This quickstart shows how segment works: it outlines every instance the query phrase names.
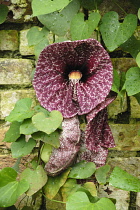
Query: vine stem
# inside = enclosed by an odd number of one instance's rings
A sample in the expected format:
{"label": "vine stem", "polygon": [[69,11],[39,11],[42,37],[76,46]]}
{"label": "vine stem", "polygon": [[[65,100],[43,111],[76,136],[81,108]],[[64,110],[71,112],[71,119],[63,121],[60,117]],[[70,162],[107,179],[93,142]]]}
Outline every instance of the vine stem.
{"label": "vine stem", "polygon": [[66,202],[56,200],[52,199],[50,199],[43,194],[44,197],[49,200],[54,202],[66,204]]}

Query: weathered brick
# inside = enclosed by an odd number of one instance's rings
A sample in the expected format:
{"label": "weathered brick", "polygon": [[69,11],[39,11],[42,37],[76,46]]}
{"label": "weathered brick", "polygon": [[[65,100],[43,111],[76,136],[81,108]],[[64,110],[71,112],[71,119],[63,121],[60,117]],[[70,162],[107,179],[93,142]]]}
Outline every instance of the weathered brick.
{"label": "weathered brick", "polygon": [[[101,197],[112,198],[116,199],[116,205],[115,203],[116,209],[117,210],[128,210],[129,205],[130,193],[127,191],[126,191],[119,189],[113,187],[108,185],[104,186],[105,185],[100,185],[99,188],[98,196],[101,198]],[[109,191],[109,195],[108,193]]]}
{"label": "weathered brick", "polygon": [[127,100],[126,95],[123,101],[123,104],[121,104],[121,100],[119,96],[112,102],[112,103],[108,105],[107,110],[108,108],[108,118],[111,119],[115,119],[119,113],[125,112],[127,109]]}
{"label": "weathered brick", "polygon": [[113,135],[116,145],[115,149],[114,147],[113,149],[121,151],[139,151],[140,149],[140,136],[138,134],[138,130],[140,130],[140,124],[110,124],[110,125]]}
{"label": "weathered brick", "polygon": [[15,30],[1,30],[0,33],[0,50],[5,51],[3,50],[8,50],[13,51],[18,50],[19,45],[18,38],[18,32]]}
{"label": "weathered brick", "polygon": [[130,99],[131,114],[131,118],[140,118],[140,106],[135,97],[131,96]]}
{"label": "weathered brick", "polygon": [[30,76],[33,70],[33,64],[31,60],[25,59],[10,59],[0,58],[0,84],[3,85],[11,84],[16,85],[30,85],[31,83],[31,76]]}
{"label": "weathered brick", "polygon": [[131,58],[113,58],[111,59],[112,61],[113,66],[117,71],[121,72],[125,72],[130,68],[136,66],[137,66],[135,59]]}
{"label": "weathered brick", "polygon": [[32,46],[28,46],[28,42],[27,37],[26,37],[29,30],[29,29],[25,30],[20,31],[20,43],[19,50],[22,56],[23,55],[34,55],[34,47]]}
{"label": "weathered brick", "polygon": [[4,119],[5,117],[9,115],[9,114],[12,110],[13,109],[15,104],[19,99],[29,97],[34,99],[33,101],[33,105],[37,104],[36,103],[36,100],[35,93],[33,89],[30,89],[26,90],[17,90],[1,91],[0,94],[0,119]]}

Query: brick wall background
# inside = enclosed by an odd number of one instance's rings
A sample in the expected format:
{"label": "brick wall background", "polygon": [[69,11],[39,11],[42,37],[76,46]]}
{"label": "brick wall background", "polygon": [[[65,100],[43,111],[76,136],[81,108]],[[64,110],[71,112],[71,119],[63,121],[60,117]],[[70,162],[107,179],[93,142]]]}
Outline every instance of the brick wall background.
{"label": "brick wall background", "polygon": [[[29,47],[27,42],[26,35],[30,27],[39,24],[36,18],[32,18],[31,14],[30,1],[24,0],[12,0],[10,1],[0,1],[1,2],[5,2],[9,7],[9,14],[6,22],[0,25],[0,168],[7,166],[11,166],[14,164],[15,160],[11,158],[10,151],[10,144],[2,142],[5,134],[9,127],[9,124],[5,122],[5,118],[13,108],[17,100],[26,97],[30,97],[34,99],[34,103],[36,103],[35,93],[32,87],[31,76],[35,66],[34,52],[33,47]],[[118,166],[130,173],[140,178],[140,137],[138,134],[138,130],[140,130],[140,106],[134,97],[125,97],[122,108],[120,106],[120,99],[119,97],[108,107],[109,121],[114,137],[116,143],[116,147],[110,150],[107,162],[112,166],[110,167]],[[140,193],[136,193],[124,191],[107,186],[102,186],[99,190],[99,196],[114,197],[117,201],[117,210],[125,210],[129,209],[134,210],[140,210]],[[122,56],[119,58],[112,56],[113,65],[119,72],[126,71],[131,67],[136,66],[135,59]],[[113,3],[109,4],[110,1],[105,1],[102,7],[102,12],[106,12],[107,10],[116,10],[122,16],[122,11],[115,7]],[[135,8],[129,6],[128,1],[122,1],[123,7],[126,7],[128,13],[136,13]],[[61,206],[52,207],[50,203],[50,209],[58,210],[62,210],[65,208]],[[108,187],[111,193],[108,195],[107,191]],[[137,32],[137,38],[140,38],[138,30]],[[35,209],[39,209],[38,205]],[[28,161],[28,156],[25,160]],[[24,164],[25,159],[23,161]]]}

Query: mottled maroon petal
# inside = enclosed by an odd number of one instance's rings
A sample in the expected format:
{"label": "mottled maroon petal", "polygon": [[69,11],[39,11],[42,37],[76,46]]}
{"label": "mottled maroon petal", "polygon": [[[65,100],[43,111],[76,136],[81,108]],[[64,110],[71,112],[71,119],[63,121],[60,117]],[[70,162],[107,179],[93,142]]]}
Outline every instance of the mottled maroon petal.
{"label": "mottled maroon petal", "polygon": [[85,134],[86,133],[82,132],[80,144],[81,146],[80,151],[78,153],[77,158],[77,162],[81,162],[79,161],[84,160],[88,162],[93,162],[95,163],[97,168],[102,166],[105,165],[107,156],[108,154],[108,149],[100,146],[98,148],[98,152],[92,151],[87,148],[85,142]]}
{"label": "mottled maroon petal", "polygon": [[98,152],[100,149],[100,147],[108,148],[113,147],[115,146],[113,136],[110,128],[107,121],[107,112],[106,108],[102,110],[87,124],[87,125],[86,129],[85,134],[86,145],[88,149],[93,151]]}
{"label": "mottled maroon petal", "polygon": [[60,138],[60,146],[58,149],[54,149],[52,154],[48,162],[45,166],[45,168],[48,174],[52,176],[55,176],[60,173],[65,169],[71,165],[75,159],[76,156],[80,148],[79,144],[81,132],[79,126],[79,121],[77,116],[72,118],[66,119],[64,119],[62,125],[63,130],[61,135]]}
{"label": "mottled maroon petal", "polygon": [[[111,88],[113,75],[112,70],[112,65],[108,54],[98,41],[93,39],[88,39],[86,40],[74,41],[72,42],[68,41],[60,43],[56,43],[48,46],[41,52],[38,62],[33,82],[33,85],[36,92],[37,97],[41,105],[45,108],[50,111],[54,110],[58,110],[62,113],[65,118],[69,118],[75,116],[76,114],[80,115],[85,114],[89,112],[93,109],[99,104],[104,101],[109,92]],[[70,72],[70,68],[74,68],[78,66],[87,66],[83,71],[83,77],[87,78],[82,80],[76,85],[77,91],[77,104],[73,99],[73,89],[66,75]]]}

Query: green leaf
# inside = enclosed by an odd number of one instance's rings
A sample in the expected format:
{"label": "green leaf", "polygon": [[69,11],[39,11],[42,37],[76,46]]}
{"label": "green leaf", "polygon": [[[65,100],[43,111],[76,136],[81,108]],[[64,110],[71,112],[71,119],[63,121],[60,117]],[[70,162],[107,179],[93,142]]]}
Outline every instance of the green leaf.
{"label": "green leaf", "polygon": [[140,192],[140,179],[139,179],[136,177],[128,173],[117,166],[116,166],[110,176],[109,183],[111,185],[117,188],[128,191]]}
{"label": "green leaf", "polygon": [[76,14],[72,20],[70,30],[71,35],[72,39],[73,40],[77,40],[86,39],[90,37],[93,31],[94,31],[98,24],[100,20],[100,16],[101,17],[99,13],[95,12],[90,14],[88,20],[84,21],[84,14],[82,13],[78,13],[77,16]]}
{"label": "green leaf", "polygon": [[38,58],[41,52],[45,47],[49,45],[49,42],[47,38],[46,38],[42,40],[38,43],[38,44],[34,46],[34,51],[36,58]]}
{"label": "green leaf", "polygon": [[59,12],[54,12],[52,13],[39,16],[38,17],[39,21],[44,25],[51,31],[55,34],[59,36],[64,36],[70,28],[70,25],[71,21],[75,14],[77,14],[77,13],[80,8],[79,0],[73,0],[73,1],[61,11]]}
{"label": "green leaf", "polygon": [[91,176],[92,176],[96,169],[95,164],[92,162],[88,162],[82,161],[78,163],[73,166],[71,171],[69,175],[69,178],[81,179],[85,179],[90,177]]}
{"label": "green leaf", "polygon": [[67,169],[66,171],[59,175],[55,177],[50,177],[49,176],[48,181],[44,187],[44,191],[47,198],[52,199],[53,199],[58,192],[61,187],[63,186],[67,179],[68,175],[70,171],[70,169]]}
{"label": "green leaf", "polygon": [[22,121],[25,119],[30,118],[33,116],[34,112],[34,111],[31,110],[32,99],[30,98],[23,98],[25,99],[20,99],[15,105],[14,109],[11,111],[10,115],[6,117],[6,121],[12,122],[15,121],[21,122]]}
{"label": "green leaf", "polygon": [[60,10],[67,6],[70,2],[72,0],[52,0],[54,1],[50,0],[33,0],[32,3],[33,16],[36,16],[50,13],[54,12],[58,10]]}
{"label": "green leaf", "polygon": [[46,134],[44,134],[44,137],[42,141],[51,145],[56,148],[58,148],[60,146],[60,142],[59,139],[60,135],[58,131],[54,131],[54,132],[48,135]]}
{"label": "green leaf", "polygon": [[49,160],[50,156],[52,152],[52,148],[53,149],[51,145],[47,144],[44,144],[41,149],[41,153],[40,151],[41,155],[41,158],[46,164]]}
{"label": "green leaf", "polygon": [[40,28],[36,26],[34,26],[31,28],[30,29],[27,34],[28,44],[29,46],[33,46],[38,44],[39,43],[44,39],[48,37],[47,36],[49,32],[49,30],[44,27],[43,29]]}
{"label": "green leaf", "polygon": [[17,173],[13,168],[7,167],[5,169],[4,167],[1,171],[0,169],[0,187],[2,187],[6,185],[10,182],[11,182],[15,181],[17,176]]}
{"label": "green leaf", "polygon": [[11,147],[12,155],[13,158],[17,158],[28,155],[32,150],[35,146],[36,145],[36,141],[34,139],[30,138],[27,143],[25,140],[25,136],[22,135],[17,141],[12,143]]}
{"label": "green leaf", "polygon": [[124,23],[119,23],[118,18],[119,18],[117,13],[113,11],[110,11],[103,16],[102,21],[100,27],[101,34],[104,42],[109,51],[113,51],[114,50],[129,39],[132,35],[137,26],[137,16],[132,14],[128,14],[125,18],[123,22]]}
{"label": "green leaf", "polygon": [[20,128],[20,134],[30,135],[31,134],[38,131],[37,128],[35,128],[33,124],[31,119],[25,119],[21,125]]}
{"label": "green leaf", "polygon": [[138,10],[138,17],[140,21],[140,7]]}
{"label": "green leaf", "polygon": [[28,181],[29,185],[29,190],[27,191],[27,195],[30,196],[32,196],[34,194],[43,187],[46,183],[48,178],[47,177],[46,173],[41,165],[40,165],[35,169],[37,170],[32,170],[28,168],[27,168],[22,172],[20,176],[20,180],[24,180]]}
{"label": "green leaf", "polygon": [[46,118],[45,114],[42,112],[38,113],[32,117],[32,121],[34,125],[37,129],[46,133],[49,134],[55,131],[60,125],[63,119],[62,115],[59,111],[53,110],[55,111],[50,112],[50,116]]}
{"label": "green leaf", "polygon": [[125,43],[120,46],[120,48],[124,51],[126,51],[129,52],[135,59],[137,55],[140,51],[140,40],[138,40],[133,36],[131,36]]}
{"label": "green leaf", "polygon": [[136,60],[136,64],[137,62],[138,67],[140,67],[140,51],[137,55]]}
{"label": "green leaf", "polygon": [[99,184],[106,184],[107,179],[107,175],[110,170],[110,166],[109,165],[105,165],[101,167],[96,170],[95,175],[96,178]]}
{"label": "green leaf", "polygon": [[125,86],[128,96],[134,95],[140,92],[140,68],[136,67],[131,67],[126,73],[126,77]]}
{"label": "green leaf", "polygon": [[48,117],[49,117],[50,112],[48,111],[44,108],[39,105],[38,105],[34,107],[35,112],[39,113],[37,112],[43,112],[47,118]]}
{"label": "green leaf", "polygon": [[86,9],[90,10],[94,10],[98,8],[97,7],[101,4],[103,0],[95,0],[97,1],[93,0],[95,1],[91,0],[86,1],[88,0],[80,0],[81,6],[85,8]]}
{"label": "green leaf", "polygon": [[65,183],[61,188],[62,198],[63,196],[63,201],[66,202],[68,197],[69,196],[75,192],[80,188],[81,188],[81,186],[79,183],[78,185],[76,179],[67,179]]}
{"label": "green leaf", "polygon": [[2,24],[6,19],[8,12],[8,7],[6,5],[2,4],[0,4],[0,24]]}
{"label": "green leaf", "polygon": [[96,203],[92,203],[90,202],[88,197],[85,192],[75,192],[74,194],[70,195],[66,204],[66,210],[107,210],[105,209],[112,210],[116,210],[115,206],[110,199],[106,198],[102,198],[98,201]]}
{"label": "green leaf", "polygon": [[120,77],[117,70],[115,69],[113,69],[113,82],[111,90],[117,93],[119,93],[120,83]]}
{"label": "green leaf", "polygon": [[3,141],[8,142],[13,142],[17,140],[20,136],[20,127],[21,123],[14,121],[16,122],[12,122],[9,129],[6,133],[4,138]]}
{"label": "green leaf", "polygon": [[10,182],[6,185],[0,188],[0,205],[1,207],[5,207],[12,206],[17,201],[18,197],[22,195],[22,194],[28,190],[29,186],[28,182],[24,180],[19,181],[21,182],[16,181]]}

